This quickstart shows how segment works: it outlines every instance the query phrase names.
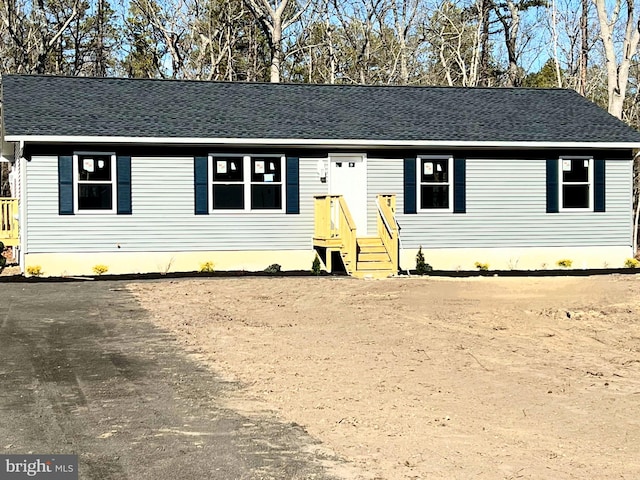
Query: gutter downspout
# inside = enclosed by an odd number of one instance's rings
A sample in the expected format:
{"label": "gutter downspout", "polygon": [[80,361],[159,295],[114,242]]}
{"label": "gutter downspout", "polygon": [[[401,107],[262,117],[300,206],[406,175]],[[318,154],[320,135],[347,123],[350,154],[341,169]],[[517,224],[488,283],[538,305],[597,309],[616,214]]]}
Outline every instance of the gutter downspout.
{"label": "gutter downspout", "polygon": [[26,170],[27,163],[25,158],[23,157],[24,147],[24,141],[21,140],[18,145],[17,161],[21,162],[20,175],[19,210],[19,226],[20,244],[19,261],[21,273],[24,275],[26,271],[25,264],[25,256],[27,248],[27,233],[26,210],[27,201]]}

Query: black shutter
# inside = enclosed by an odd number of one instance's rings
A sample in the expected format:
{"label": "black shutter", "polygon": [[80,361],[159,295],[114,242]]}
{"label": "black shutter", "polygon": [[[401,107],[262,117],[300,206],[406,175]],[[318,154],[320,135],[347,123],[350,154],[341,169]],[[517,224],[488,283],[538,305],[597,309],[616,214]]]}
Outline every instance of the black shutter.
{"label": "black shutter", "polygon": [[556,159],[546,160],[546,209],[547,213],[559,213],[559,190],[558,167],[558,160]]}
{"label": "black shutter", "polygon": [[594,162],[594,212],[605,212],[605,159],[596,159]]}
{"label": "black shutter", "polygon": [[466,213],[466,159],[454,159],[454,200],[453,213]]}
{"label": "black shutter", "polygon": [[299,158],[295,157],[286,157],[286,214],[299,214],[300,207],[299,188]]}
{"label": "black shutter", "polygon": [[59,199],[59,215],[73,215],[74,213],[73,173],[73,156],[60,156],[58,160]]}
{"label": "black shutter", "polygon": [[126,215],[132,213],[131,182],[131,156],[117,156],[117,213]]}
{"label": "black shutter", "polygon": [[194,157],[194,176],[195,212],[196,215],[205,215],[209,213],[208,196],[208,157]]}
{"label": "black shutter", "polygon": [[416,157],[404,159],[404,214],[417,214],[417,201],[416,178]]}

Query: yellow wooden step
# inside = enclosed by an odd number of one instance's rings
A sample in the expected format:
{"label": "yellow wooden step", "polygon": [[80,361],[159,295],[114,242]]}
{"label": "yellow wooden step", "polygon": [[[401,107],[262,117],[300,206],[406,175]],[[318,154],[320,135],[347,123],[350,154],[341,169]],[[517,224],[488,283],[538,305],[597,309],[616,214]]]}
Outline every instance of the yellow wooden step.
{"label": "yellow wooden step", "polygon": [[378,237],[358,237],[356,240],[359,246],[377,245],[383,245],[382,239]]}
{"label": "yellow wooden step", "polygon": [[391,270],[393,266],[391,261],[387,260],[388,261],[358,261],[357,264],[356,270],[360,271],[361,270]]}
{"label": "yellow wooden step", "polygon": [[371,252],[369,251],[365,252],[361,251],[358,255],[358,261],[364,261],[368,262],[375,261],[390,261],[389,256],[386,251],[382,252]]}
{"label": "yellow wooden step", "polygon": [[386,248],[382,245],[378,246],[369,245],[365,246],[360,246],[359,251],[361,253],[386,253]]}

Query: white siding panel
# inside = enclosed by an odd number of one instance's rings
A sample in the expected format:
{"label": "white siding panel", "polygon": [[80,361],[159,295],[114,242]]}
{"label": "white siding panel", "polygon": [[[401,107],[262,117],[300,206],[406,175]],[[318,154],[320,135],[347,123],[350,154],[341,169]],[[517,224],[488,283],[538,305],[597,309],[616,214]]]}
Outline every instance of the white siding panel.
{"label": "white siding panel", "polygon": [[300,214],[270,213],[251,213],[194,215],[194,187],[193,158],[132,158],[132,201],[133,215],[99,214],[59,216],[58,209],[57,157],[34,157],[29,166],[27,181],[30,194],[28,209],[29,253],[123,251],[192,251],[237,250],[290,250],[311,249],[314,224],[313,194],[327,191],[316,175],[316,159],[300,160]]}
{"label": "white siding panel", "polygon": [[368,176],[367,180],[368,212],[367,224],[368,228],[368,234],[373,236],[377,235],[377,208],[376,199],[378,194],[396,194],[397,212],[401,212],[401,205],[400,205],[403,189],[403,159],[397,159],[367,158]]}
{"label": "white siding panel", "polygon": [[403,159],[369,159],[369,221],[375,229],[375,196],[379,193],[397,193],[397,219],[401,229],[402,244],[404,248],[500,247],[600,246],[615,245],[629,245],[631,240],[631,161],[606,161],[606,213],[546,213],[546,160],[467,160],[466,214],[442,213],[420,213],[413,215],[404,215],[403,180]]}

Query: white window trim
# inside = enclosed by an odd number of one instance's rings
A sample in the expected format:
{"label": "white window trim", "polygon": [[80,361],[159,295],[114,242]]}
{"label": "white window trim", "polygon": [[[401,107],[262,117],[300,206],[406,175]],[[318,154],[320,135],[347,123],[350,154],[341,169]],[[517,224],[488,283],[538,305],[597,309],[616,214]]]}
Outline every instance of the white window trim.
{"label": "white window trim", "polygon": [[[416,182],[417,212],[434,214],[453,213],[454,209],[454,185],[453,156],[449,155],[418,155],[416,163]],[[449,208],[441,208],[425,209],[421,208],[422,202],[422,185],[449,185]],[[446,160],[448,161],[448,180],[446,183],[440,182],[421,182],[422,170],[422,160]]]}
{"label": "white window trim", "polygon": [[[208,155],[208,210],[210,214],[222,215],[254,213],[286,213],[286,155],[274,154],[235,154],[215,153]],[[218,181],[214,182],[213,177],[214,170],[213,163],[216,157],[223,157],[227,158],[232,157],[242,158],[244,203],[244,209],[213,209],[213,183],[226,184],[227,182]],[[251,188],[252,184],[266,184],[269,182],[251,182],[251,159],[254,157],[269,158],[280,158],[281,164],[281,182],[271,182],[282,186],[282,208],[278,209],[251,209]],[[232,183],[241,183],[239,182],[229,182]]]}
{"label": "white window trim", "polygon": [[[73,163],[72,167],[73,175],[74,214],[81,215],[89,214],[93,215],[98,214],[117,214],[117,171],[116,167],[117,159],[116,155],[112,152],[78,152],[73,154]],[[112,209],[96,210],[79,209],[79,194],[78,192],[80,183],[85,184],[111,184],[112,188]],[[90,155],[111,156],[111,181],[88,181],[79,179],[78,162],[79,156],[87,156]]]}
{"label": "white window trim", "polygon": [[[558,167],[558,190],[559,212],[589,213],[594,211],[594,198],[595,194],[594,171],[594,162],[593,157],[583,156],[564,156],[559,158]],[[573,184],[580,185],[589,185],[589,208],[564,208],[563,187],[565,184],[569,185]],[[563,177],[562,160],[589,160],[588,171],[588,182],[564,182]]]}

